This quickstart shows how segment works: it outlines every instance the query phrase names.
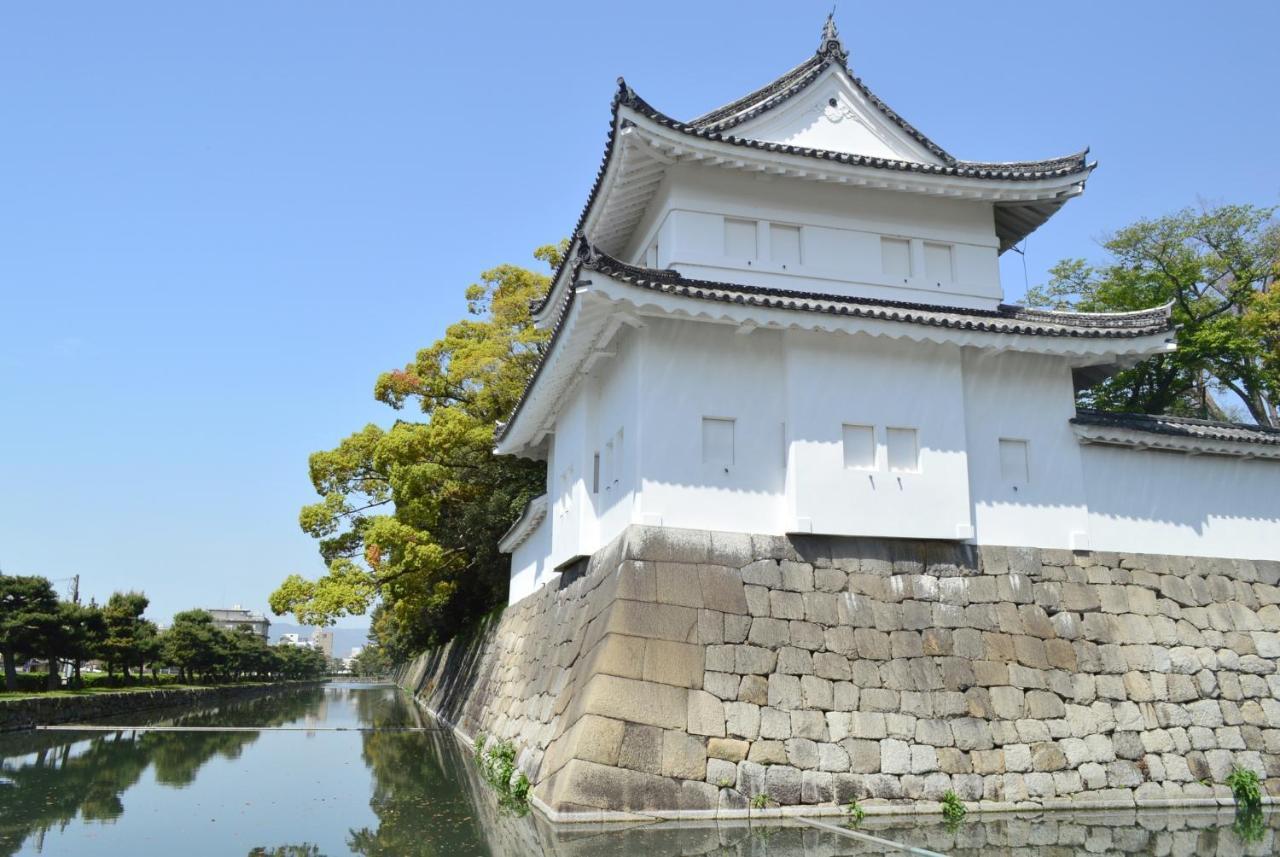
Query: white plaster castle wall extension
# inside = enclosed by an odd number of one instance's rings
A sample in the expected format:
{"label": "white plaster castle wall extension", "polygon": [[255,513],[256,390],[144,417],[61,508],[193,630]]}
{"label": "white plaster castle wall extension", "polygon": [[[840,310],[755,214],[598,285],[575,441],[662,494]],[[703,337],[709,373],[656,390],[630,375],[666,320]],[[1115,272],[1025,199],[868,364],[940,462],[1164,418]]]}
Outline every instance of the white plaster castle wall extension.
{"label": "white plaster castle wall extension", "polygon": [[547,460],[547,489],[501,542],[512,555],[511,602],[525,597],[635,524],[764,535],[804,534],[942,540],[956,543],[1280,560],[1280,432],[1253,427],[1076,413],[1074,387],[1174,348],[1170,307],[1106,314],[1037,311],[1004,304],[997,258],[1082,192],[1094,166],[1083,153],[1042,161],[991,164],[955,158],[892,111],[848,70],[846,51],[829,26],[818,53],[766,87],[687,123],[666,116],[620,83],[605,157],[564,261],[534,319],[553,335],[533,380],[499,435],[497,452]]}

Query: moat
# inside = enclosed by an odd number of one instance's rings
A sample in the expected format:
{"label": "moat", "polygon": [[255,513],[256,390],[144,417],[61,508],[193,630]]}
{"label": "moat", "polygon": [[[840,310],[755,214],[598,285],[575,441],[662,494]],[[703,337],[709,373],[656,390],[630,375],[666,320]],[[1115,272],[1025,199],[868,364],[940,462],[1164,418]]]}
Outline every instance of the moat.
{"label": "moat", "polygon": [[[390,684],[335,683],[227,704],[215,709],[149,713],[83,730],[33,731],[0,735],[0,855],[248,855],[252,857],[319,857],[323,855],[647,855],[774,855],[778,857],[911,853],[891,846],[797,823],[785,825],[691,822],[623,827],[586,825],[553,828],[536,815],[501,807],[494,792],[480,779],[467,748]],[[1270,814],[1251,830],[1235,828],[1229,810],[1181,812],[1057,813],[976,817],[951,830],[935,819],[909,820],[868,817],[860,830],[910,848],[955,854],[1270,854],[1280,848],[1280,815]]]}

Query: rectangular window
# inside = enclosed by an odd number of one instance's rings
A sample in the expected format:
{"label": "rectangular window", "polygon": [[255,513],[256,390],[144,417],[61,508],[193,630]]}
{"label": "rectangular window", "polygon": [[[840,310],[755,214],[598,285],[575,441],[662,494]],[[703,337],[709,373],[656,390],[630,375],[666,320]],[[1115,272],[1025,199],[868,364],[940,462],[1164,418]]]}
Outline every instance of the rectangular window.
{"label": "rectangular window", "polygon": [[600,489],[601,475],[601,456],[599,452],[595,452],[593,458],[593,469],[592,490],[593,494],[598,494]]}
{"label": "rectangular window", "polygon": [[615,439],[611,445],[611,451],[610,486],[619,486],[623,467],[624,466],[623,443],[624,436],[622,427],[616,431]]}
{"label": "rectangular window", "polygon": [[870,426],[846,424],[842,426],[844,467],[858,469],[876,469],[876,448],[874,427]]}
{"label": "rectangular window", "polygon": [[771,260],[774,264],[779,264],[785,266],[798,266],[801,262],[800,228],[795,226],[788,226],[777,224],[771,224],[769,228]]}
{"label": "rectangular window", "polygon": [[894,278],[906,279],[912,277],[910,242],[904,239],[881,237],[882,269],[885,275]]}
{"label": "rectangular window", "polygon": [[724,239],[725,251],[725,256],[740,260],[755,260],[757,256],[757,222],[752,220],[741,220],[726,218]]}
{"label": "rectangular window", "polygon": [[953,254],[952,245],[925,242],[924,247],[926,274],[927,279],[939,285],[954,283]]}
{"label": "rectangular window", "polygon": [[702,435],[703,463],[727,466],[734,464],[734,420],[719,418],[702,418]]}
{"label": "rectangular window", "polygon": [[614,479],[613,475],[616,466],[614,444],[611,439],[605,446],[603,467],[601,480],[605,491],[610,491]]}
{"label": "rectangular window", "polygon": [[886,435],[889,470],[899,472],[917,472],[919,468],[919,452],[917,430],[913,428],[886,428]]}
{"label": "rectangular window", "polygon": [[1001,438],[999,442],[999,454],[1002,479],[1007,483],[1018,484],[1025,484],[1029,482],[1029,455],[1028,442],[1024,440],[1009,439]]}

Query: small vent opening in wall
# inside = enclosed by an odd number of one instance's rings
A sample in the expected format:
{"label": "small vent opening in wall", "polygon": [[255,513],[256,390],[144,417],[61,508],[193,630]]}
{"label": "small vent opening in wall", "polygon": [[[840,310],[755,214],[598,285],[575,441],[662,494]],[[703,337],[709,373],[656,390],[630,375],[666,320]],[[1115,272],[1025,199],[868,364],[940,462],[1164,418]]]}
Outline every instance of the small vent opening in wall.
{"label": "small vent opening in wall", "polygon": [[889,470],[896,472],[919,472],[919,450],[917,430],[913,428],[891,428],[886,428],[886,435]]}
{"label": "small vent opening in wall", "polygon": [[702,421],[702,443],[703,463],[727,467],[734,463],[734,427],[735,423],[734,419],[704,417]]}
{"label": "small vent opening in wall", "polygon": [[999,443],[999,453],[1001,473],[1003,481],[1016,487],[1029,483],[1029,455],[1028,442],[1024,440],[1000,438]]}

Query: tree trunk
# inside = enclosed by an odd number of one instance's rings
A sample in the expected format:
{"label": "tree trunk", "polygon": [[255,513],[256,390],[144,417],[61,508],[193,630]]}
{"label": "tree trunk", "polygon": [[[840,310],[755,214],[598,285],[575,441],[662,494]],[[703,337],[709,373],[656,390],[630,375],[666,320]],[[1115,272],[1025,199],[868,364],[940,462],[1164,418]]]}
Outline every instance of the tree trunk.
{"label": "tree trunk", "polygon": [[53,653],[49,653],[48,658],[48,667],[47,688],[50,690],[57,690],[60,686],[60,680],[58,672],[59,665],[57,657]]}
{"label": "tree trunk", "polygon": [[81,674],[81,668],[82,662],[80,658],[76,658],[73,662],[73,686],[77,688],[84,686]]}
{"label": "tree trunk", "polygon": [[3,664],[6,690],[13,691],[17,691],[17,677],[15,659],[15,654],[11,648],[5,648],[0,654],[3,659]]}

